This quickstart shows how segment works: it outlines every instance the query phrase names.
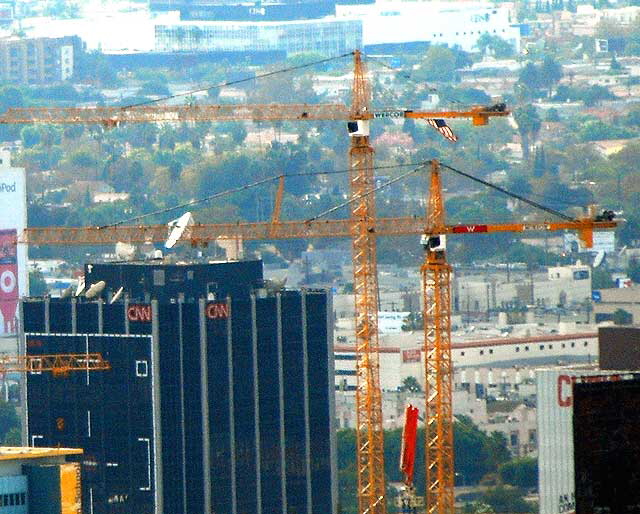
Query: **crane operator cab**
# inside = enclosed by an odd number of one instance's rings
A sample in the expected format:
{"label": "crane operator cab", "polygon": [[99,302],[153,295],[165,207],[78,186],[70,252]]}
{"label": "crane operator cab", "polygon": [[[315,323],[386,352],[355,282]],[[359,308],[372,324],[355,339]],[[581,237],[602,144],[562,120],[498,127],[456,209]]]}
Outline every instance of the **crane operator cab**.
{"label": "crane operator cab", "polygon": [[446,235],[429,235],[423,234],[420,241],[423,248],[426,252],[443,253],[446,249]]}

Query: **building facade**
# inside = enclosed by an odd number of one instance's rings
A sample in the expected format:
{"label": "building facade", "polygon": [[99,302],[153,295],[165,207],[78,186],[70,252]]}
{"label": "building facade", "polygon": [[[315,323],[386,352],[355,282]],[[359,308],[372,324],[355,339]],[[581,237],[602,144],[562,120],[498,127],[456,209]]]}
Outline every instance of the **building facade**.
{"label": "building facade", "polygon": [[79,38],[71,36],[70,37],[52,38],[41,37],[37,38],[10,38],[0,39],[0,80],[11,83],[24,84],[48,84],[61,82],[70,79],[74,72],[74,63],[75,55],[81,50],[81,44]]}
{"label": "building facade", "polygon": [[63,514],[71,512],[80,512],[81,506],[80,486],[81,482],[80,467],[77,462],[67,462],[68,459],[81,455],[83,450],[74,448],[40,448],[18,447],[0,447],[0,512],[11,514]]}
{"label": "building facade", "polygon": [[360,21],[347,19],[325,18],[325,19],[272,22],[208,21],[183,21],[172,24],[155,24],[155,51],[160,52],[235,52],[258,53],[293,53],[310,52],[333,56],[362,47],[362,25]]}
{"label": "building facade", "polygon": [[576,476],[575,507],[576,512],[605,512],[618,513],[633,512],[640,503],[640,440],[638,436],[640,424],[640,377],[636,373],[627,376],[599,377],[579,380],[574,386],[573,426],[575,478]]}
{"label": "building facade", "polygon": [[27,376],[28,437],[33,445],[75,444],[86,449],[83,460],[85,513],[135,512],[139,514],[210,512],[237,513],[280,512],[333,513],[337,510],[336,453],[333,431],[333,374],[329,294],[320,290],[268,292],[257,284],[248,289],[257,273],[261,280],[261,263],[229,263],[234,271],[221,278],[225,265],[218,264],[216,289],[226,295],[207,300],[207,279],[195,280],[206,293],[199,298],[183,282],[182,292],[169,277],[198,275],[193,266],[140,265],[129,274],[117,266],[91,269],[91,280],[110,278],[115,288],[118,275],[137,284],[145,277],[145,290],[112,302],[80,300],[28,300],[23,303],[26,353],[99,352],[111,363],[111,371],[71,374],[67,377],[31,374]]}
{"label": "building facade", "polygon": [[222,20],[247,21],[251,20],[262,21],[288,20],[310,18],[318,18],[334,14],[335,8],[335,0],[282,0],[275,2],[260,2],[252,3],[233,0],[150,0],[149,4],[152,11],[160,12],[165,11],[179,11],[182,19],[189,20]]}

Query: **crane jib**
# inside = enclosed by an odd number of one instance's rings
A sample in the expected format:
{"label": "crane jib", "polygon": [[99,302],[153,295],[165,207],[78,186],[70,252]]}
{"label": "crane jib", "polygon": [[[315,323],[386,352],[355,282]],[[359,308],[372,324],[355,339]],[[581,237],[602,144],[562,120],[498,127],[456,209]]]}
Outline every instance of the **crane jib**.
{"label": "crane jib", "polygon": [[481,225],[462,225],[453,227],[452,232],[455,233],[479,233],[488,232],[488,225],[485,224]]}

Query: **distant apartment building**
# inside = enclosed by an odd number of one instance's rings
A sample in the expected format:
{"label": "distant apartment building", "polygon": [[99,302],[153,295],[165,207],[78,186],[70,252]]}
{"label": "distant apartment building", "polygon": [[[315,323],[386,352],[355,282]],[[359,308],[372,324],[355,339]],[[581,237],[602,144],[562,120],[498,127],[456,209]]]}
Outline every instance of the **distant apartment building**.
{"label": "distant apartment building", "polygon": [[630,316],[630,323],[637,323],[640,319],[640,286],[634,285],[632,287],[614,288],[598,290],[593,292],[593,307],[596,322],[612,321],[615,312],[619,310],[626,311]]}
{"label": "distant apartment building", "polygon": [[190,2],[186,0],[160,0],[151,2],[151,8],[160,11],[180,11],[180,21],[155,24],[155,52],[287,52],[310,52],[331,55],[359,48],[367,49],[424,44],[458,45],[466,51],[475,51],[478,39],[484,34],[500,37],[512,45],[517,53],[520,45],[520,28],[512,18],[510,9],[485,3],[457,5],[420,1],[355,2],[337,5],[329,1],[302,2],[290,0],[278,3],[242,4],[235,2]]}
{"label": "distant apartment building", "polygon": [[258,21],[316,18],[333,14],[335,7],[335,0],[286,0],[259,2],[242,2],[238,0],[150,0],[149,4],[152,11],[160,12],[165,11],[179,11],[182,19],[189,20],[260,20]]}
{"label": "distant apartment building", "polygon": [[560,306],[567,307],[581,304],[590,299],[591,295],[591,275],[590,266],[577,264],[571,266],[549,267],[546,276],[540,274],[524,276],[509,277],[503,274],[492,273],[490,278],[477,276],[460,276],[454,277],[452,292],[454,312],[477,313],[504,308],[515,305],[534,305],[550,308]]}
{"label": "distant apartment building", "polygon": [[155,26],[155,50],[159,52],[234,52],[289,53],[311,52],[326,55],[334,55],[362,47],[362,25],[360,21],[345,19],[328,18],[311,20],[269,22],[219,21],[191,21]]}
{"label": "distant apartment building", "polygon": [[75,37],[47,38],[12,38],[0,39],[0,81],[19,84],[49,84],[68,80],[73,75],[75,56],[81,45],[79,38]]}
{"label": "distant apartment building", "polygon": [[498,36],[511,44],[517,53],[520,48],[520,29],[509,7],[498,6],[483,2],[467,3],[390,0],[375,3],[355,2],[351,5],[336,5],[336,15],[338,19],[346,17],[363,21],[363,43],[365,48],[416,43],[444,44],[450,46],[459,45],[464,51],[475,51],[478,39],[484,34]]}

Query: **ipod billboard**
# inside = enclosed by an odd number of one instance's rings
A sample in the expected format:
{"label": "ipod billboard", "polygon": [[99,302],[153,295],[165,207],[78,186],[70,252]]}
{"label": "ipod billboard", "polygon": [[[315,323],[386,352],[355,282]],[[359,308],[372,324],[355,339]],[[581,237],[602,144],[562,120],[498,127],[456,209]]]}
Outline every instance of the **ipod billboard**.
{"label": "ipod billboard", "polygon": [[18,302],[20,297],[28,294],[28,279],[27,250],[26,245],[16,245],[15,241],[25,228],[27,219],[25,172],[23,168],[10,168],[8,155],[0,155],[0,324],[0,337],[17,333]]}

